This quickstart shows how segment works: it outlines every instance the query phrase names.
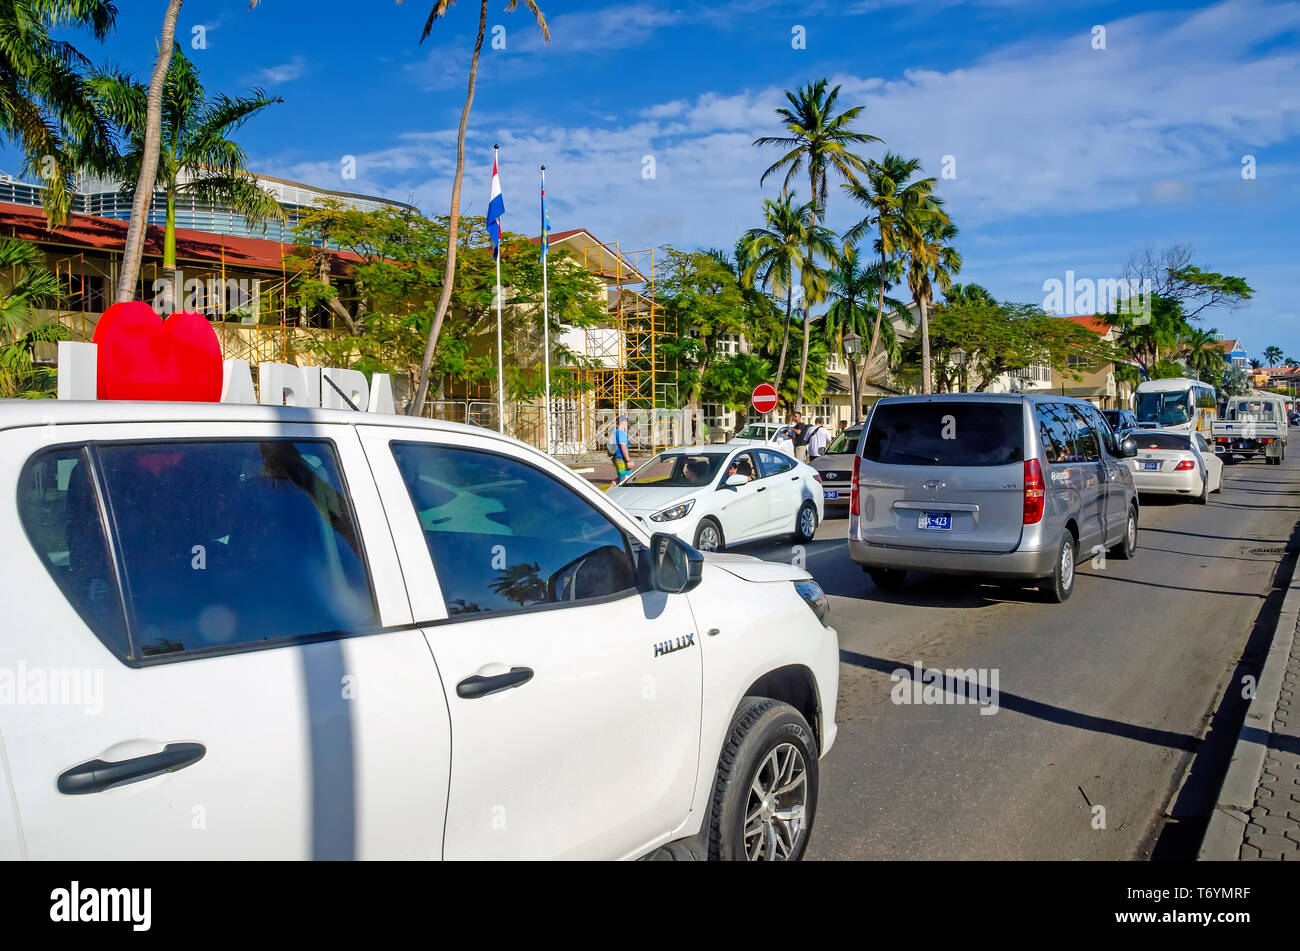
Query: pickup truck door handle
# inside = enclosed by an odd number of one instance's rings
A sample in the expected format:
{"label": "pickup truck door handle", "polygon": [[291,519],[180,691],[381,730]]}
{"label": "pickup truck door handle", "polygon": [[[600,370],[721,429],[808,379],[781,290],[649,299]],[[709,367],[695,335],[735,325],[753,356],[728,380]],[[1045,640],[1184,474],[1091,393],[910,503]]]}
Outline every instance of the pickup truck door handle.
{"label": "pickup truck door handle", "polygon": [[206,752],[205,746],[197,743],[170,743],[160,752],[113,762],[96,759],[77,765],[60,774],[57,780],[57,788],[62,793],[70,795],[84,795],[147,779],[163,773],[175,772],[202,759]]}
{"label": "pickup truck door handle", "polygon": [[534,675],[533,669],[526,667],[514,667],[504,673],[487,676],[476,674],[457,683],[457,695],[462,698],[473,699],[485,696],[523,684],[532,679]]}

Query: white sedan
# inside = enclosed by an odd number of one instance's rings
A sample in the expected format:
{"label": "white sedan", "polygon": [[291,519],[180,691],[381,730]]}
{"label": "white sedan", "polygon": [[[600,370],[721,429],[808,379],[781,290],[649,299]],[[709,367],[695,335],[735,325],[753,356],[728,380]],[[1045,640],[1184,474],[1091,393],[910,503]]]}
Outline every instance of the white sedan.
{"label": "white sedan", "polygon": [[770,447],[789,456],[794,456],[794,431],[789,425],[770,423],[756,423],[745,426],[728,441],[728,446],[749,445],[758,445]]}
{"label": "white sedan", "polygon": [[1126,435],[1137,442],[1138,455],[1122,460],[1133,472],[1135,486],[1139,493],[1178,495],[1192,497],[1202,504],[1206,503],[1211,492],[1221,491],[1223,464],[1199,433],[1187,434],[1157,430],[1132,430]]}
{"label": "white sedan", "polygon": [[732,545],[792,532],[796,541],[809,542],[823,516],[823,493],[820,476],[813,468],[774,448],[706,445],[671,449],[648,460],[619,485],[609,488],[607,496],[626,510],[651,532],[668,532],[704,551],[718,551]]}

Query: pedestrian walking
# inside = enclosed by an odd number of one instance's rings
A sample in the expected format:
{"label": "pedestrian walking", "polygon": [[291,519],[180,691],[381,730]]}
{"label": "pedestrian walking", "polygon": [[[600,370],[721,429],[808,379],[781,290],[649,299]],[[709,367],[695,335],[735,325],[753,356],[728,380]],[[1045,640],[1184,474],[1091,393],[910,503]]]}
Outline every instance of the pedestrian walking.
{"label": "pedestrian walking", "polygon": [[805,435],[805,441],[807,448],[808,461],[810,462],[823,454],[830,439],[830,433],[819,421],[815,420],[809,423]]}
{"label": "pedestrian walking", "polygon": [[802,462],[808,462],[808,449],[806,443],[807,426],[802,419],[802,414],[796,411],[791,413],[787,422],[794,434],[794,450],[797,459]]}
{"label": "pedestrian walking", "polygon": [[617,417],[616,426],[607,443],[607,451],[615,468],[615,477],[611,487],[620,483],[628,474],[632,468],[630,459],[628,434],[626,428],[629,419],[625,414]]}

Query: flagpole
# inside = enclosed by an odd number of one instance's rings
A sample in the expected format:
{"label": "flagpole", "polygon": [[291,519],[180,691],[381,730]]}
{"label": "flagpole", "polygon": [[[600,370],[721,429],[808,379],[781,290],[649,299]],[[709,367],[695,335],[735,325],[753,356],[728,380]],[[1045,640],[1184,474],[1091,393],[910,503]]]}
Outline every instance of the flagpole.
{"label": "flagpole", "polygon": [[545,173],[546,167],[541,165],[542,204],[543,282],[544,339],[544,370],[545,388],[544,405],[546,450],[548,455],[553,453],[551,398],[549,329],[548,270],[549,251],[548,246],[549,237],[545,206]]}
{"label": "flagpole", "polygon": [[[496,258],[497,347],[498,355],[498,411],[499,432],[504,433],[504,407],[505,383],[503,357],[502,332],[502,299],[500,268],[500,248],[498,243]],[[499,150],[498,146],[494,144],[494,175],[498,166],[497,162]]]}

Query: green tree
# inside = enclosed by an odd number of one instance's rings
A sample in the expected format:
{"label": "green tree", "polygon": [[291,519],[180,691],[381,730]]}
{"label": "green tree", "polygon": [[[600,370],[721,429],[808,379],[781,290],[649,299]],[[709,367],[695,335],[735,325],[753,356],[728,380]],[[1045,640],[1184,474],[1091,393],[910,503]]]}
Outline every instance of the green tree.
{"label": "green tree", "polygon": [[78,162],[94,165],[107,161],[113,150],[112,128],[101,117],[85,84],[84,73],[89,61],[69,43],[52,39],[50,30],[85,29],[102,42],[113,27],[117,10],[110,0],[3,0],[0,4],[0,136],[14,142],[25,157],[23,172],[36,171],[45,182],[44,209],[52,225],[67,221]]}
{"label": "green tree", "polygon": [[834,255],[834,235],[828,229],[815,224],[815,209],[812,202],[796,206],[793,194],[786,191],[778,200],[764,200],[765,228],[749,229],[741,239],[743,254],[747,261],[741,277],[743,287],[767,287],[773,295],[786,297],[786,317],[776,369],[776,380],[784,376],[789,335],[793,313],[793,290],[795,282],[803,272],[814,268],[813,257],[817,254]]}
{"label": "green tree", "polygon": [[[845,241],[851,243],[862,242],[874,226],[878,234],[873,245],[879,257],[882,273],[890,274],[889,263],[904,254],[908,225],[927,204],[931,197],[935,180],[931,178],[911,180],[920,170],[920,159],[904,159],[898,154],[887,152],[879,162],[871,162],[866,183],[845,183],[844,190],[867,210],[865,216],[844,234]],[[884,299],[885,285],[881,285],[878,291],[878,307],[865,362],[869,364],[876,352],[884,325]]]}
{"label": "green tree", "polygon": [[1233,365],[1229,365],[1225,367],[1218,387],[1221,395],[1228,396],[1249,394],[1251,388],[1249,379],[1242,368]]}
{"label": "green tree", "polygon": [[[247,171],[247,155],[229,136],[270,104],[283,102],[256,89],[249,98],[208,97],[200,81],[196,66],[176,43],[164,83],[162,99],[160,149],[154,160],[156,181],[165,193],[166,208],[163,268],[170,272],[176,265],[176,202],[184,196],[229,206],[249,221],[258,222],[284,216],[279,202]],[[140,181],[146,161],[149,89],[127,74],[103,72],[90,82],[103,111],[125,131],[126,145],[114,171],[124,182]]]}
{"label": "green tree", "polygon": [[[456,262],[459,247],[460,197],[464,174],[467,124],[474,97],[479,59],[486,32],[488,9],[487,0],[480,0],[478,27],[471,59],[466,97],[460,116],[457,139],[457,159],[448,218],[449,237],[443,278],[437,305],[428,329],[427,341],[421,363],[416,395],[411,408],[413,414],[420,415],[427,396],[435,350],[451,303],[457,269]],[[435,22],[445,17],[455,0],[435,0],[424,25],[420,40],[421,44],[429,36]],[[526,7],[533,14],[545,42],[550,42],[550,31],[544,15],[535,0],[524,0]],[[516,9],[519,0],[508,0],[505,9],[509,13]]]}
{"label": "green tree", "polygon": [[[346,333],[313,337],[313,352],[333,365],[407,376],[412,393],[418,384],[425,343],[443,281],[449,229],[447,218],[428,219],[412,211],[387,209],[365,212],[327,203],[304,214],[296,229],[301,244],[286,254],[295,300],[311,313],[346,314]],[[435,379],[467,383],[495,381],[495,269],[484,217],[462,218],[455,290],[445,325],[448,332],[431,371]],[[533,397],[545,389],[540,342],[542,335],[542,272],[536,246],[522,236],[506,232],[502,238],[503,332],[525,349],[522,368],[516,360],[507,364],[507,391],[512,398]],[[580,384],[573,369],[584,366],[583,358],[557,343],[564,327],[587,327],[608,320],[600,284],[567,252],[555,251],[549,261],[549,298],[553,393],[564,396],[578,391]],[[336,274],[337,259],[321,249],[325,240],[357,257]],[[342,283],[350,284],[355,292],[343,298]]]}
{"label": "green tree", "polygon": [[1270,367],[1276,367],[1282,360],[1285,352],[1279,347],[1275,345],[1271,345],[1265,349],[1264,354],[1265,360]]}
{"label": "green tree", "polygon": [[[815,231],[819,218],[825,219],[829,175],[836,174],[848,184],[856,184],[858,174],[867,172],[868,161],[852,150],[865,144],[883,141],[878,137],[853,130],[850,125],[866,107],[854,106],[837,113],[840,85],[827,90],[828,80],[821,79],[801,87],[797,92],[786,90],[787,105],[776,109],[787,135],[759,137],[753,145],[783,150],[784,154],[761,175],[760,185],[770,176],[784,172],[783,188],[788,192],[796,176],[805,168],[810,188],[810,238]],[[805,320],[800,369],[799,401],[802,402],[811,337],[811,324]],[[806,265],[814,265],[819,252],[813,245],[808,245]],[[834,257],[834,251],[824,255],[828,261]]]}
{"label": "green tree", "polygon": [[35,365],[32,352],[37,342],[53,342],[66,337],[66,331],[56,320],[40,318],[36,310],[57,298],[58,286],[56,278],[44,265],[44,255],[38,247],[20,239],[0,238],[0,398],[40,398],[54,395],[57,378],[52,368]]}

